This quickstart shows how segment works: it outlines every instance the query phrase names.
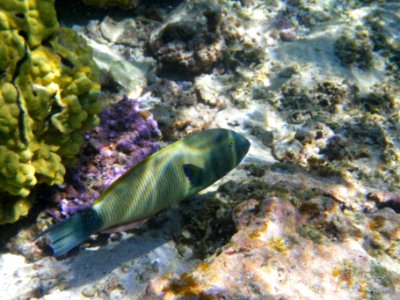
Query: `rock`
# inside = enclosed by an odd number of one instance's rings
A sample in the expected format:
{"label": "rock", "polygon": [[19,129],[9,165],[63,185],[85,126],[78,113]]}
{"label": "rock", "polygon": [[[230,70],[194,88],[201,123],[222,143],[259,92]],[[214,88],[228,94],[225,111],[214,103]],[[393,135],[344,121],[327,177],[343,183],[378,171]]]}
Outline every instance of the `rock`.
{"label": "rock", "polygon": [[137,30],[136,22],[132,19],[127,19],[120,22],[116,22],[116,21],[109,17],[105,17],[105,19],[100,23],[100,27],[101,33],[103,37],[112,43],[116,44],[120,44],[135,45],[137,42],[137,37],[136,33],[138,29]]}
{"label": "rock", "polygon": [[[151,64],[148,62],[143,62],[131,60],[131,61],[126,60],[110,47],[92,40],[88,40],[88,44],[93,48],[93,55],[98,67],[102,70],[103,74],[107,74],[119,85],[120,89],[133,98],[138,98],[143,92],[147,84],[146,74]],[[107,85],[107,78],[103,78],[104,85]]]}
{"label": "rock", "polygon": [[208,105],[216,107],[220,109],[224,108],[226,104],[228,96],[225,96],[227,88],[225,82],[224,84],[223,79],[213,75],[201,75],[196,78],[195,83],[195,87],[196,91],[199,95],[200,99]]}
{"label": "rock", "polygon": [[90,287],[85,287],[82,291],[82,295],[86,297],[90,297],[90,298],[95,296],[96,295],[98,291],[97,290],[94,286],[88,286]]}
{"label": "rock", "polygon": [[187,1],[173,11],[165,22],[151,34],[150,41],[150,47],[156,57],[158,74],[172,75],[183,72],[180,76],[187,74],[190,76],[211,71],[212,68],[222,57],[224,46],[224,42],[220,33],[221,9],[217,3],[202,0]]}
{"label": "rock", "polygon": [[[232,238],[228,246],[218,255],[205,262],[200,263],[195,269],[180,275],[170,274],[152,279],[142,299],[151,299],[160,298],[177,299],[194,297],[211,298],[222,298],[258,299],[267,297],[268,299],[297,298],[309,299],[316,298],[364,298],[370,293],[387,299],[399,296],[395,287],[399,284],[399,263],[389,259],[396,267],[384,262],[377,262],[376,258],[366,251],[365,240],[360,230],[368,233],[368,228],[359,229],[355,222],[340,212],[332,201],[328,199],[328,204],[322,200],[315,202],[315,208],[298,210],[290,202],[277,198],[269,198],[261,203],[259,210],[250,212],[254,219],[249,223],[235,219],[235,223],[243,224]],[[254,207],[254,200],[242,203],[241,207]],[[365,217],[362,221],[375,220],[379,216],[373,215]],[[398,230],[400,225],[397,221],[389,231]],[[390,214],[383,218],[389,220],[396,220]],[[337,215],[341,218],[336,222],[332,215]],[[243,220],[242,213],[234,216]],[[397,238],[391,235],[390,241],[394,242]],[[378,227],[383,229],[381,222]]]}
{"label": "rock", "polygon": [[11,254],[5,254],[0,257],[0,280],[2,283],[2,294],[1,299],[8,300],[16,299],[21,300],[33,298],[39,296],[41,292],[42,283],[38,276],[31,268],[31,264],[26,263],[24,257]]}

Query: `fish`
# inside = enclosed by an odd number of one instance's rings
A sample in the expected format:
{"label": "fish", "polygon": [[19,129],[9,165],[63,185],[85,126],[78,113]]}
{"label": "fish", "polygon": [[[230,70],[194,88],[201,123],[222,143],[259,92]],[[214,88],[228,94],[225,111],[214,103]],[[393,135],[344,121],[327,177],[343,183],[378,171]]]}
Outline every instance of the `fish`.
{"label": "fish", "polygon": [[40,234],[39,237],[46,236],[54,256],[58,257],[65,254],[87,239],[94,233],[133,223],[142,223],[157,213],[176,203],[193,195],[214,183],[236,167],[246,155],[250,147],[250,142],[242,135],[230,129],[217,128],[205,130],[197,133],[191,134],[176,142],[169,145],[145,159],[127,171],[112,183],[95,201],[92,206],[80,212],[61,222],[55,224]]}

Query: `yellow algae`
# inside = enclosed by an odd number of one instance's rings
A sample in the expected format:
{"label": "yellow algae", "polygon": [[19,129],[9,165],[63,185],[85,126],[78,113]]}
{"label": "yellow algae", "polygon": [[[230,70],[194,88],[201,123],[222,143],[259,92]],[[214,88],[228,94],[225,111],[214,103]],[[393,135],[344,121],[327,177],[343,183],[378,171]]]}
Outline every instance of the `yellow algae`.
{"label": "yellow algae", "polygon": [[268,222],[266,221],[256,230],[255,230],[249,234],[249,237],[252,239],[257,239],[262,237],[267,232],[268,228]]}
{"label": "yellow algae", "polygon": [[342,264],[336,267],[332,270],[332,275],[338,279],[340,283],[344,284],[348,287],[352,287],[354,280],[354,274],[353,267],[350,261],[344,261]]}
{"label": "yellow algae", "polygon": [[286,255],[288,251],[288,250],[285,243],[284,239],[280,238],[281,239],[274,239],[268,242],[268,247],[278,252]]}
{"label": "yellow algae", "polygon": [[376,216],[368,223],[368,227],[370,230],[374,230],[374,231],[378,230],[384,226],[385,222],[385,217],[383,216],[378,216],[380,215]]}

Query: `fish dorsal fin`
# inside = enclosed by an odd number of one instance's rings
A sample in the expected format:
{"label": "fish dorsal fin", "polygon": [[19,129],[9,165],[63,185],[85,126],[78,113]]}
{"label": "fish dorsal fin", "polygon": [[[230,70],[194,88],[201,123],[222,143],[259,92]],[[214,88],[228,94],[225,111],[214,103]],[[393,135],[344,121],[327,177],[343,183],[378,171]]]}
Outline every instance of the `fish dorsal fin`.
{"label": "fish dorsal fin", "polygon": [[204,169],[198,166],[191,164],[187,164],[183,165],[184,172],[193,187],[197,187],[202,185],[204,183],[205,175],[206,175]]}

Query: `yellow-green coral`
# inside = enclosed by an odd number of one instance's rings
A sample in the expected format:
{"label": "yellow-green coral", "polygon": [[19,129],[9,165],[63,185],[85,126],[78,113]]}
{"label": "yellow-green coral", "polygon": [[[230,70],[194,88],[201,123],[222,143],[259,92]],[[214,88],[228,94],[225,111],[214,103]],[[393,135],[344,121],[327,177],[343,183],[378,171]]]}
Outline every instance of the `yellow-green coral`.
{"label": "yellow-green coral", "polygon": [[54,7],[54,0],[11,0],[0,2],[0,224],[18,220],[21,215],[26,215],[31,205],[30,192],[37,183],[58,184],[62,183],[65,172],[64,164],[72,161],[78,151],[82,141],[81,132],[94,126],[97,122],[96,115],[100,109],[97,99],[100,89],[96,67],[92,59],[92,54],[85,42],[70,29],[59,28]]}
{"label": "yellow-green coral", "polygon": [[88,5],[100,7],[112,7],[116,6],[120,7],[124,9],[129,9],[133,8],[137,6],[138,2],[137,0],[83,0],[81,1],[87,5]]}

